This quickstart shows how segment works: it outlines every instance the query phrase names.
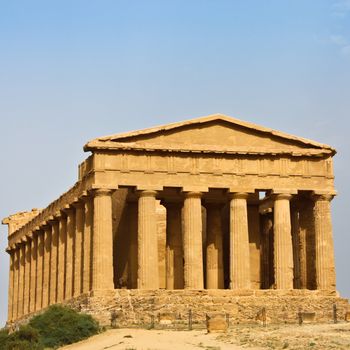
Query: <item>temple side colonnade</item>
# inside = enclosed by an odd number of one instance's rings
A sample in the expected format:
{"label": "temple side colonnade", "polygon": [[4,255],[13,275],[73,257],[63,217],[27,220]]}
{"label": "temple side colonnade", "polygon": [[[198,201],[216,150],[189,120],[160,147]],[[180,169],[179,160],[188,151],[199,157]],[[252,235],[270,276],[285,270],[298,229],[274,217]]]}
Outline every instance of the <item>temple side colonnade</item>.
{"label": "temple side colonnade", "polygon": [[[175,126],[171,133],[165,128],[152,129],[147,133],[132,133],[112,138],[94,140],[84,148],[93,154],[80,166],[79,180],[71,189],[43,210],[15,214],[2,221],[9,226],[9,244],[7,250],[10,257],[8,320],[13,321],[57,303],[62,303],[86,293],[119,288],[138,289],[230,289],[234,290],[259,289],[288,289],[335,290],[335,273],[331,213],[331,201],[335,194],[331,158],[335,151],[327,146],[295,138],[286,139],[286,135],[270,134],[264,147],[262,134],[270,132],[220,116],[202,118],[200,127],[194,121]],[[259,137],[258,154],[250,145],[249,150],[242,150],[242,146],[236,145],[236,151],[220,150],[215,130],[237,134],[246,143],[244,135]],[[164,251],[165,273],[160,275],[160,231],[157,211],[161,206],[165,214]],[[185,152],[182,139],[182,131],[193,136],[194,149]],[[208,150],[206,145],[200,146],[203,134],[214,138],[213,151]],[[164,139],[170,137],[163,149],[158,134]],[[282,145],[268,147],[274,138]],[[204,132],[197,136],[202,127]],[[228,137],[222,137],[224,143]]]}

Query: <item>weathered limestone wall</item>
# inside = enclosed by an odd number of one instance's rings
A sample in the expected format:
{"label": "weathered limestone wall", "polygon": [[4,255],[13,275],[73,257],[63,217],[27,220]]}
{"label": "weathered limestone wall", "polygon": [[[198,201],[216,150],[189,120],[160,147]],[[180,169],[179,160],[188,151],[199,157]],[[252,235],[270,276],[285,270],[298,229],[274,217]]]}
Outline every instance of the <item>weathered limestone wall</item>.
{"label": "weathered limestone wall", "polygon": [[156,319],[159,314],[169,314],[176,318],[187,319],[189,310],[192,310],[193,322],[203,322],[206,313],[228,313],[232,323],[256,323],[258,315],[262,308],[266,308],[269,323],[298,323],[298,312],[315,312],[315,322],[331,322],[333,318],[333,304],[337,305],[337,315],[339,320],[344,319],[345,312],[350,309],[348,300],[341,298],[334,292],[298,290],[287,291],[265,290],[239,290],[235,291],[229,290],[206,290],[202,291],[180,290],[147,290],[116,290],[107,292],[95,292],[90,296],[84,295],[79,298],[73,299],[69,304],[77,309],[92,315],[104,325],[110,325],[111,312],[117,313],[117,325],[122,326],[140,325],[150,323],[153,315]]}

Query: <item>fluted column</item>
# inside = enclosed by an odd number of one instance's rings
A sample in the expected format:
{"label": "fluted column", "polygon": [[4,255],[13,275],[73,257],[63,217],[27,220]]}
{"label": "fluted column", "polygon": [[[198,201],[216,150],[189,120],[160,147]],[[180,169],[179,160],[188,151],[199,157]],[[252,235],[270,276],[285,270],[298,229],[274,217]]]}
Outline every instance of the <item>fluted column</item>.
{"label": "fluted column", "polygon": [[42,308],[44,308],[48,306],[49,302],[50,280],[51,248],[51,242],[52,236],[51,227],[52,226],[48,225],[44,227],[44,248],[43,269],[43,291]]}
{"label": "fluted column", "polygon": [[66,266],[65,262],[66,258],[66,252],[67,230],[67,218],[65,214],[61,213],[59,217],[59,232],[58,251],[57,274],[57,302],[62,303],[64,299],[65,285],[65,272]]}
{"label": "fluted column", "polygon": [[25,273],[24,275],[25,269],[25,245],[23,242],[20,247],[20,256],[19,273],[19,277],[18,296],[18,318],[19,318],[24,315],[23,314],[23,308],[24,288],[24,279]]}
{"label": "fluted column", "polygon": [[129,285],[131,289],[137,289],[138,269],[138,202],[129,202],[128,204],[129,226],[130,238],[129,259],[128,257],[129,263]]}
{"label": "fluted column", "polygon": [[91,196],[83,197],[84,203],[84,219],[83,242],[83,284],[82,288],[84,293],[88,293],[91,289],[91,262],[92,264],[91,257],[92,252],[91,247],[92,238],[93,218],[93,202]]}
{"label": "fluted column", "polygon": [[13,319],[13,299],[14,283],[14,279],[15,259],[15,253],[14,249],[9,251],[10,258],[10,262],[9,279],[8,298],[8,319],[7,317],[8,322],[12,321]]}
{"label": "fluted column", "polygon": [[183,251],[182,240],[182,222],[181,211],[182,205],[179,203],[175,203],[165,202],[164,204],[166,207],[166,289],[183,289],[184,285]]}
{"label": "fluted column", "polygon": [[31,280],[30,276],[31,272],[31,239],[27,239],[26,243],[25,244],[25,257],[24,288],[24,292],[23,311],[24,316],[30,312],[29,301],[30,303],[30,290],[31,292],[30,286]]}
{"label": "fluted column", "polygon": [[31,244],[31,264],[30,281],[30,297],[29,312],[31,313],[35,311],[36,307],[36,298],[37,276],[37,268],[38,246],[38,239],[37,235],[33,235],[32,237]]}
{"label": "fluted column", "polygon": [[138,204],[138,284],[138,289],[159,289],[159,277],[158,254],[157,225],[156,227],[156,191],[141,191]]}
{"label": "fluted column", "polygon": [[37,266],[37,276],[36,297],[36,311],[41,310],[42,306],[43,298],[43,281],[44,251],[44,232],[42,231],[37,231],[38,239],[38,245]]}
{"label": "fluted column", "polygon": [[274,275],[271,271],[271,269],[273,273],[273,251],[272,247],[273,237],[273,222],[271,213],[268,213],[261,216],[262,240],[262,264],[263,262],[262,269],[263,273],[262,284],[262,289],[270,289],[273,284]]}
{"label": "fluted column", "polygon": [[231,195],[230,206],[230,289],[250,289],[250,258],[249,237],[248,226],[247,203],[248,193],[235,193]]}
{"label": "fluted column", "polygon": [[65,294],[64,299],[69,301],[73,295],[73,286],[74,264],[74,254],[73,256],[74,248],[75,222],[75,212],[74,208],[70,208],[66,210],[67,218],[67,228],[66,251],[66,263],[65,286]]}
{"label": "fluted column", "polygon": [[93,249],[92,254],[92,290],[114,289],[113,276],[113,247],[112,212],[112,201],[111,197],[112,191],[105,189],[99,189],[94,191],[93,227],[93,240],[92,245]]}
{"label": "fluted column", "polygon": [[332,228],[330,201],[334,198],[330,195],[315,195],[314,198],[315,203],[314,206],[315,239],[316,251],[316,279],[317,289],[328,290],[335,290],[336,284],[334,260],[334,248]]}
{"label": "fluted column", "polygon": [[300,281],[300,289],[316,289],[316,280],[315,251],[315,238],[314,215],[314,203],[312,199],[306,198],[299,198],[299,241],[300,247],[299,251]]}
{"label": "fluted column", "polygon": [[74,289],[73,294],[75,297],[78,296],[82,293],[82,267],[83,255],[82,257],[83,252],[82,245],[83,241],[84,219],[84,204],[81,202],[79,202],[74,205],[75,206],[76,216],[75,234],[74,255],[74,264],[75,262],[74,271],[74,284],[73,282]]}
{"label": "fluted column", "polygon": [[223,289],[224,287],[223,253],[223,243],[221,217],[221,205],[216,203],[209,203],[206,205],[207,213],[207,231],[206,254],[206,289]]}
{"label": "fluted column", "polygon": [[203,260],[202,237],[202,219],[201,196],[201,192],[189,192],[185,194],[184,207],[184,226],[183,239],[184,261],[184,287],[187,289],[204,289],[203,276]]}
{"label": "fluted column", "polygon": [[294,282],[293,284],[295,289],[300,289],[301,287],[301,280],[300,275],[301,277],[300,268],[300,236],[299,213],[299,208],[294,204],[291,208],[291,221],[292,237],[293,255],[294,277]]}
{"label": "fluted column", "polygon": [[52,234],[51,241],[51,247],[50,270],[50,286],[49,301],[49,305],[55,304],[57,299],[56,300],[57,292],[57,272],[58,254],[59,232],[59,221],[55,220],[51,222],[51,230]]}
{"label": "fluted column", "polygon": [[290,201],[291,195],[285,194],[279,194],[275,196],[274,209],[274,251],[275,273],[275,285],[276,289],[293,289],[293,254],[291,230],[291,224]]}
{"label": "fluted column", "polygon": [[20,259],[20,247],[16,245],[15,252],[15,257],[14,276],[14,281],[13,300],[13,320],[16,320],[18,317],[18,305],[19,291],[18,286],[19,288],[19,279]]}

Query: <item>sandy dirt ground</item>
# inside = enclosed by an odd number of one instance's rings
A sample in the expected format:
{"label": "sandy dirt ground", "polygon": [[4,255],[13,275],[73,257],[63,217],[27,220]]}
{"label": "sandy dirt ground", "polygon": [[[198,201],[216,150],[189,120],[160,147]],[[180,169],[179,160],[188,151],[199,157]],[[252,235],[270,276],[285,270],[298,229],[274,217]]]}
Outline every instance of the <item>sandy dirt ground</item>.
{"label": "sandy dirt ground", "polygon": [[79,343],[60,348],[62,350],[103,350],[107,349],[115,350],[119,349],[126,350],[157,350],[180,349],[188,350],[193,349],[222,350],[230,349],[233,350],[239,350],[248,349],[252,350],[275,349],[287,349],[300,350],[304,349],[321,350],[330,350],[334,349],[341,350],[350,349],[350,323],[340,323],[338,324],[314,325],[305,325],[301,326],[295,325],[269,326],[265,327],[261,326],[238,326],[232,327],[226,334],[207,334],[205,330],[181,331],[153,330],[137,329],[120,329],[110,330]]}

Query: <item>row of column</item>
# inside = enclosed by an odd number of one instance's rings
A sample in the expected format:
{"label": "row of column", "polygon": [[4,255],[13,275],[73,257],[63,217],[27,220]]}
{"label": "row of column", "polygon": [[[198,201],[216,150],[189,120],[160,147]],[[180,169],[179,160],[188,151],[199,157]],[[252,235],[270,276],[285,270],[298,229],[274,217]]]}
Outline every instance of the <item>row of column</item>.
{"label": "row of column", "polygon": [[[164,201],[167,211],[166,289],[204,289],[203,263],[201,193],[197,192],[190,192],[185,194],[183,206],[183,238],[181,238],[181,211],[182,203],[171,203]],[[274,283],[273,288],[280,289],[292,289],[296,277],[295,272],[298,268],[298,246],[292,233],[290,194],[275,194],[273,198],[273,228],[273,262],[272,271]],[[250,289],[250,259],[247,206],[248,193],[233,193],[230,198],[230,239],[229,276],[231,289]],[[335,290],[335,278],[334,255],[330,203],[332,196],[317,195],[313,197],[314,201],[313,210],[308,220],[313,221],[314,233],[314,240],[316,283],[316,289]],[[139,230],[138,243],[140,259],[138,269],[138,288],[145,289],[155,289],[159,287],[157,256],[157,236],[155,220],[155,209],[156,191],[146,191],[141,194],[139,202]],[[220,203],[206,203],[207,213],[206,278],[206,289],[219,289],[224,287],[223,254],[223,242],[220,209]],[[185,261],[182,265],[182,255]]]}
{"label": "row of column", "polygon": [[[14,320],[55,303],[59,303],[91,290],[114,289],[113,274],[112,191],[102,189],[93,191],[92,196],[87,196],[63,210],[51,220],[27,237],[10,252],[11,257],[9,299],[9,319]],[[201,192],[187,192],[184,197],[182,218],[181,213],[182,203],[167,201],[163,202],[167,208],[166,289],[204,289],[203,265]],[[159,289],[157,228],[156,223],[156,191],[141,191],[138,200],[137,261],[137,288],[142,289]],[[247,203],[248,193],[233,193],[230,197],[230,242],[229,273],[231,289],[250,289],[250,266]],[[274,269],[275,289],[293,289],[293,250],[291,229],[290,195],[281,194],[274,197]],[[319,196],[315,199],[314,212],[317,289],[335,289],[335,281],[332,232],[330,210],[330,197]],[[223,259],[223,242],[220,209],[220,203],[208,203],[207,211],[206,288],[223,288],[224,282]]]}
{"label": "row of column", "polygon": [[296,202],[291,209],[290,201],[293,196],[286,194],[282,194],[275,197],[273,213],[263,215],[261,228],[262,232],[262,254],[263,288],[292,289],[308,289],[335,290],[336,284],[335,275],[334,252],[330,203],[333,196],[323,195],[315,195],[308,199],[310,203],[306,206]]}
{"label": "row of column", "polygon": [[[202,194],[198,192],[187,192],[183,204],[183,233],[182,229],[182,219],[181,215],[182,203],[165,201],[163,203],[167,209],[166,250],[166,289],[204,289],[202,231],[202,205],[201,200]],[[145,191],[140,194],[138,221],[139,225],[138,246],[139,261],[138,270],[138,288],[145,289],[159,289],[158,270],[158,253],[156,224],[155,217],[156,191]],[[231,195],[230,202],[230,289],[246,289],[250,287],[250,267],[247,201],[248,193],[236,193]],[[206,203],[207,213],[206,281],[206,288],[212,289],[224,288],[223,249],[223,242],[221,222],[221,203],[216,203]]]}
{"label": "row of column", "polygon": [[[42,226],[22,239],[10,252],[10,276],[9,287],[8,320],[15,320],[24,315],[40,310],[52,304],[59,303],[91,290],[92,286],[92,260],[92,251],[91,247],[93,227],[93,203],[91,197],[87,196],[58,213]],[[95,192],[95,198],[99,198],[99,192]],[[95,208],[99,208],[98,202]]]}

